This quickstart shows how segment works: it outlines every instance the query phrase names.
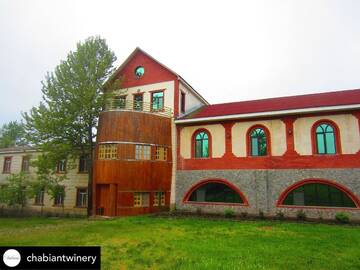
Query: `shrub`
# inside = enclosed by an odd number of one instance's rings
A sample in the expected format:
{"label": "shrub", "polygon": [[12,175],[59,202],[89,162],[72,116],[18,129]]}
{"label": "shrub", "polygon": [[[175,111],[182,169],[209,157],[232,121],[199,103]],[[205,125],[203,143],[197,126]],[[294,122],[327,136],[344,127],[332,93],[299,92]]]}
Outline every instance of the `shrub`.
{"label": "shrub", "polygon": [[278,211],[276,214],[276,218],[279,220],[284,220],[285,216],[283,212],[282,211]]}
{"label": "shrub", "polygon": [[259,218],[261,219],[265,219],[265,216],[263,211],[261,209],[259,212]]}
{"label": "shrub", "polygon": [[341,212],[339,214],[338,212],[335,216],[335,219],[339,222],[345,224],[350,222],[350,217],[347,213]]}
{"label": "shrub", "polygon": [[199,206],[197,209],[196,207],[196,214],[200,216],[202,214],[202,210]]}
{"label": "shrub", "polygon": [[224,211],[224,214],[226,218],[231,218],[235,216],[235,214],[234,210],[230,208],[226,208]]}
{"label": "shrub", "polygon": [[306,218],[306,213],[302,210],[298,210],[296,215],[298,220],[305,220]]}
{"label": "shrub", "polygon": [[247,212],[241,212],[240,216],[241,214],[241,217],[245,218],[249,215],[248,214]]}

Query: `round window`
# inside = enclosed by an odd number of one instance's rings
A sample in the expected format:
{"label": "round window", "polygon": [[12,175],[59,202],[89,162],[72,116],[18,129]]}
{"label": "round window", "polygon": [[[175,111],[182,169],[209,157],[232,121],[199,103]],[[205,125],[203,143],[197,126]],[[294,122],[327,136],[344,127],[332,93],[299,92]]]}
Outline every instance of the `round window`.
{"label": "round window", "polygon": [[143,76],[145,71],[144,67],[140,66],[138,66],[135,70],[135,75],[138,79],[139,78]]}

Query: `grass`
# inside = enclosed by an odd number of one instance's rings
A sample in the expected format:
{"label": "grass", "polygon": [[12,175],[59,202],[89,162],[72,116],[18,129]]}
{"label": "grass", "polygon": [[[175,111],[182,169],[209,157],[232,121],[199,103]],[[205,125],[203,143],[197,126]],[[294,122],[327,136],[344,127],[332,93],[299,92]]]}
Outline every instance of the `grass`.
{"label": "grass", "polygon": [[89,221],[85,219],[29,218],[0,218],[0,245],[100,245],[102,249],[102,269],[198,269],[312,269],[360,269],[360,226],[347,226],[319,224],[308,224],[268,221],[247,221],[211,220],[192,218],[164,218],[145,216],[105,220]]}

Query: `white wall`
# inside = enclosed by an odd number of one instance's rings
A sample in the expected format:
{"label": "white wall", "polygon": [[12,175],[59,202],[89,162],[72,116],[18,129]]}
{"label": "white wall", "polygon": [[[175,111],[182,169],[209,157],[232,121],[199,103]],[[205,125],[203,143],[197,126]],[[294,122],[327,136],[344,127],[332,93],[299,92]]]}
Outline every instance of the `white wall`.
{"label": "white wall", "polygon": [[354,154],[359,151],[360,147],[360,136],[358,123],[358,119],[354,115],[350,114],[342,114],[340,115],[330,115],[298,118],[294,123],[294,138],[295,150],[301,155],[312,155],[312,150],[311,131],[313,124],[317,121],[324,119],[324,120],[328,119],[334,122],[338,125],[340,132],[340,140],[341,144],[342,154]]}
{"label": "white wall", "polygon": [[174,81],[166,81],[168,82],[164,82],[139,86],[127,88],[125,88],[115,91],[116,94],[127,95],[126,100],[128,101],[132,101],[133,99],[133,94],[140,93],[144,92],[143,97],[143,101],[147,103],[151,103],[151,91],[160,90],[164,90],[164,106],[169,108],[174,109]]}
{"label": "white wall", "polygon": [[[180,89],[179,96],[179,115],[180,117],[185,114],[186,114],[195,110],[205,105],[202,100],[198,98],[188,87],[181,83],[179,83],[179,91]],[[181,112],[181,92],[185,93],[185,113],[183,114]]]}
{"label": "white wall", "polygon": [[262,125],[268,128],[270,133],[271,149],[271,156],[279,156],[283,155],[286,151],[286,143],[285,124],[280,120],[267,120],[265,121],[257,121],[241,122],[235,123],[232,129],[232,150],[234,155],[238,157],[247,157],[247,140],[246,136],[249,129],[250,128],[255,125]]}

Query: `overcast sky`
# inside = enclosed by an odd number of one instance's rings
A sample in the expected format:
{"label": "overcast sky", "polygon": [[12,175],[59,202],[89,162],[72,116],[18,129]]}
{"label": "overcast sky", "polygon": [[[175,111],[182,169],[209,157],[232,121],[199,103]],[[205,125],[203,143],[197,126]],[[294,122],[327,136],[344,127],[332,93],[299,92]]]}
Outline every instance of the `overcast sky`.
{"label": "overcast sky", "polygon": [[346,89],[360,88],[360,1],[343,0],[331,1],[312,0],[216,1],[151,1],[147,0],[127,1],[58,1],[0,0],[0,125],[11,120],[21,119],[20,111],[27,111],[33,106],[38,104],[41,98],[41,83],[47,71],[52,71],[69,52],[75,48],[76,43],[92,35],[99,35],[105,39],[118,58],[117,66],[138,46],[183,77],[211,103],[217,103]]}

